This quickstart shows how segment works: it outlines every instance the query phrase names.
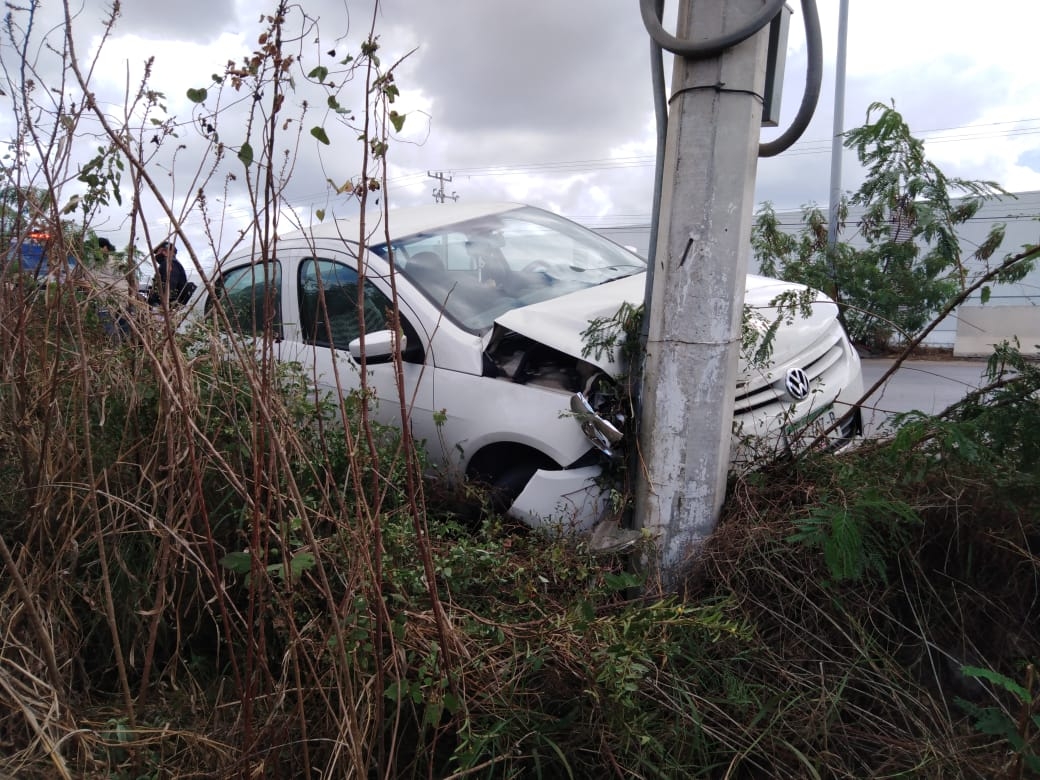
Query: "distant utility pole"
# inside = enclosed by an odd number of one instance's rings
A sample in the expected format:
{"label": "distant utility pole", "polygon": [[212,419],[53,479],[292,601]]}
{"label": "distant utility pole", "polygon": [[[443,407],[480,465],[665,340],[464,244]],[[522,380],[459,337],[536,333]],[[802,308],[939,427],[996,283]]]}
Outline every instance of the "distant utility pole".
{"label": "distant utility pole", "polygon": [[[676,56],[673,74],[654,279],[650,304],[640,441],[645,478],[638,480],[635,517],[658,541],[656,573],[661,587],[671,591],[714,528],[725,496],[751,226],[769,32],[767,27],[717,56],[696,59]],[[676,36],[688,41],[720,39],[763,11],[763,0],[683,0],[680,5]]]}
{"label": "distant utility pole", "polygon": [[449,183],[453,180],[450,175],[446,176],[443,172],[439,172],[435,173],[428,171],[428,177],[439,180],[439,188],[433,190],[433,196],[436,201],[440,203],[444,203],[446,199],[457,201],[459,196],[453,191],[451,195],[446,195],[444,187],[445,183]]}

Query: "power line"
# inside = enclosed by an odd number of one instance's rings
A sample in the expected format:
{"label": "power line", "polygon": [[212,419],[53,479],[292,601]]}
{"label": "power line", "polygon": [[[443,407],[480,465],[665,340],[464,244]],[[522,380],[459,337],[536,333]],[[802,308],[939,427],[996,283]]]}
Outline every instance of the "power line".
{"label": "power line", "polygon": [[[650,169],[656,164],[654,155],[629,155],[629,156],[528,163],[518,163],[472,166],[452,169],[452,176],[464,176],[468,178],[549,175],[643,168]],[[954,127],[932,128],[915,133],[928,144],[975,141],[998,137],[1015,137],[1040,133],[1040,124],[1022,127],[1018,125],[1040,122],[1040,118],[1028,118]],[[802,140],[785,153],[784,157],[830,154],[831,138]],[[418,185],[428,178],[436,178],[431,171],[405,173],[388,179],[388,184],[398,187]],[[297,202],[305,202],[328,195],[323,191],[302,194],[296,198]],[[986,128],[1000,128],[1008,125],[1017,125],[1009,129],[986,131]],[[939,135],[956,131],[958,135]]]}
{"label": "power line", "polygon": [[[656,158],[650,154],[622,157],[598,158],[531,163],[515,163],[453,168],[453,173],[471,178],[563,172],[589,172],[603,170],[652,167]],[[937,128],[920,131],[915,135],[930,144],[972,141],[998,137],[1015,137],[1040,134],[1040,125],[989,131],[984,130],[1011,124],[1038,123],[1040,118],[1035,118],[955,127]],[[832,140],[828,138],[807,140],[794,145],[784,156],[800,156],[830,153]],[[406,174],[390,179],[390,183],[404,185],[423,174]],[[958,135],[938,135],[958,130]]]}

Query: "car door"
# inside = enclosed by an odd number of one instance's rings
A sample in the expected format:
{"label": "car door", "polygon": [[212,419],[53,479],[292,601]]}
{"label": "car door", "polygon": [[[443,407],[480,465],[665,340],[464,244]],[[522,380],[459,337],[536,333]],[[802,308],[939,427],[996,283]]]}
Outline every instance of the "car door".
{"label": "car door", "polygon": [[[392,306],[389,287],[385,279],[374,275],[361,282],[354,259],[346,253],[304,253],[299,257],[292,287],[299,323],[291,332],[293,357],[312,371],[318,386],[331,392],[348,392],[361,388],[362,362],[352,351],[358,351],[358,339],[387,343],[390,335]],[[406,303],[400,304],[400,323],[405,339],[402,352],[402,376],[406,404],[409,409],[413,436],[418,439],[437,440],[433,407],[433,368],[427,370],[428,338]],[[391,352],[374,349],[365,350],[366,387],[374,398],[370,406],[377,421],[400,427],[401,412],[395,364]]]}

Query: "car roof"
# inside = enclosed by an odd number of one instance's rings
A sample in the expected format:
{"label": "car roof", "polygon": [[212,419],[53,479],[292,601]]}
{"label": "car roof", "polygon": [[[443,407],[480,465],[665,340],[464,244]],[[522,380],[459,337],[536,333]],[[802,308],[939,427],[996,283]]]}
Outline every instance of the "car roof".
{"label": "car roof", "polygon": [[[478,202],[456,203],[430,204],[412,207],[391,208],[388,219],[391,241],[471,219],[527,207],[523,204],[506,202]],[[359,235],[360,217],[346,217],[314,225],[309,228],[284,235],[281,240],[304,237],[315,240],[332,239],[356,243]],[[386,233],[383,226],[383,212],[377,209],[366,212],[365,227],[369,243],[380,244],[386,241]]]}

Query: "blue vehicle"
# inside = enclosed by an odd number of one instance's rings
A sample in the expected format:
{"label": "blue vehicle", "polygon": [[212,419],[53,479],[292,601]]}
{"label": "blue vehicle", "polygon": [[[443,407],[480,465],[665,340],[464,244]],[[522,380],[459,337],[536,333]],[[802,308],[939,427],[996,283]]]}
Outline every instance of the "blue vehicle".
{"label": "blue vehicle", "polygon": [[[8,256],[8,261],[5,265],[14,267],[37,278],[46,277],[50,272],[46,249],[51,236],[47,232],[36,230],[30,232],[17,251],[12,249]],[[76,267],[76,259],[70,255],[67,259],[69,269]]]}

